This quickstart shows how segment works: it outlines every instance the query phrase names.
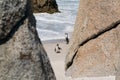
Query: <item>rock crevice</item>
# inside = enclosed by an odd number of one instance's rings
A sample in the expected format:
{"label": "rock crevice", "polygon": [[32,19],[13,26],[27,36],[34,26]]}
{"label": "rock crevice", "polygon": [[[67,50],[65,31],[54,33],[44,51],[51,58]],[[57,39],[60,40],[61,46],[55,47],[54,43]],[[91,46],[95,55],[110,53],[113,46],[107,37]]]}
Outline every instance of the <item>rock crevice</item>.
{"label": "rock crevice", "polygon": [[73,34],[69,51],[66,57],[66,75],[74,77],[87,77],[106,76],[113,75],[111,76],[116,76],[120,75],[120,69],[119,71],[120,65],[119,63],[120,59],[120,41],[119,43],[120,37],[120,31],[119,33],[120,27],[120,13],[119,9],[120,5],[120,1],[118,0],[80,0],[80,4],[76,21]]}
{"label": "rock crevice", "polygon": [[115,22],[114,22],[103,30],[100,31],[96,34],[91,35],[90,37],[86,39],[82,42],[81,42],[76,50],[76,51],[73,56],[70,62],[67,63],[66,70],[72,65],[75,57],[77,53],[79,48],[84,45],[91,40],[95,39],[105,33],[117,27],[118,27],[119,23],[120,25],[120,20],[119,20]]}
{"label": "rock crevice", "polygon": [[120,20],[119,20],[115,22],[114,22],[103,30],[101,30],[95,34],[91,35],[90,37],[86,39],[82,42],[81,43],[80,45],[79,43],[79,47],[82,46],[91,40],[96,38],[100,36],[108,31],[109,31],[117,27],[118,27],[119,23],[120,25]]}

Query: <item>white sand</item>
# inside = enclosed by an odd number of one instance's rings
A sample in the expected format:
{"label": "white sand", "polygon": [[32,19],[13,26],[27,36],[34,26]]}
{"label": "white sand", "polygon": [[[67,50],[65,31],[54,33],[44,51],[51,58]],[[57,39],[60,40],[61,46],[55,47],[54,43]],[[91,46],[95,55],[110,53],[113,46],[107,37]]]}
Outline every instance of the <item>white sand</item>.
{"label": "white sand", "polygon": [[65,72],[64,68],[65,62],[64,64],[65,60],[65,57],[67,53],[68,49],[68,45],[66,45],[66,44],[62,42],[63,43],[59,43],[60,47],[62,48],[61,53],[55,53],[54,49],[57,43],[47,43],[43,44],[45,49],[46,49],[48,56],[51,62],[51,64],[54,70],[55,74],[57,78],[57,80],[66,80],[65,77]]}
{"label": "white sand", "polygon": [[[72,79],[68,77],[65,76],[65,69],[64,71],[65,67],[64,64],[65,66],[65,58],[69,48],[69,46],[65,44],[67,43],[63,42],[57,41],[59,42],[55,41],[56,42],[52,41],[54,42],[43,43],[43,45],[47,53],[49,58],[54,71],[56,76],[57,80],[115,80],[115,77],[114,76],[102,77],[91,77],[87,78],[83,77],[85,78],[80,78]],[[54,49],[57,43],[59,43],[59,44],[62,49],[61,53],[55,53]]]}

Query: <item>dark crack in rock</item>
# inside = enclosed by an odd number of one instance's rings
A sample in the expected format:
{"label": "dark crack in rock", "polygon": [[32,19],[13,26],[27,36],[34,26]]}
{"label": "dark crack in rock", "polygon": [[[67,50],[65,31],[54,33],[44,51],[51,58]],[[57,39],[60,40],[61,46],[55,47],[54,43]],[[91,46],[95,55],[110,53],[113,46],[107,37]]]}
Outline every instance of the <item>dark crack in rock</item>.
{"label": "dark crack in rock", "polygon": [[[77,18],[76,21],[72,39],[69,51],[66,57],[66,75],[74,77],[90,77],[105,76],[109,76],[109,75],[118,77],[119,75],[120,77],[120,41],[119,43],[120,39],[120,9],[119,11],[120,4],[120,0],[80,0],[80,5]],[[119,78],[117,79],[119,80]]]}

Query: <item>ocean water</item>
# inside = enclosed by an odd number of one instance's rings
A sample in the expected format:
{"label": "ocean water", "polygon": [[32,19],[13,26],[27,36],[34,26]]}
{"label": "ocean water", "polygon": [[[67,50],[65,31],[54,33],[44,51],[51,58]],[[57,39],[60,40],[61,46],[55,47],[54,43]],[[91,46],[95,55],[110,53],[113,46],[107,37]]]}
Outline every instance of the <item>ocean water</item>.
{"label": "ocean water", "polygon": [[59,39],[64,39],[65,37],[65,33],[69,33],[70,36],[72,31],[73,31],[76,17],[79,5],[79,0],[57,0],[57,2],[59,9],[61,13],[50,14],[46,13],[40,13],[34,14],[37,21],[36,26],[37,24],[37,29],[39,36],[40,37],[42,41],[48,40]]}

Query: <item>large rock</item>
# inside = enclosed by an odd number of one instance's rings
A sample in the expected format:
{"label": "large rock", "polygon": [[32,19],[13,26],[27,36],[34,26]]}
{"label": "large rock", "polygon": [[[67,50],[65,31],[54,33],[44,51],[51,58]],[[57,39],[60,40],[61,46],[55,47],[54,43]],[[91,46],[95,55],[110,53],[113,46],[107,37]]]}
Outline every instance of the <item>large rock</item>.
{"label": "large rock", "polygon": [[52,13],[59,12],[57,2],[56,4],[56,0],[33,0],[33,10],[36,14],[37,13],[41,12],[39,13],[43,12]]}
{"label": "large rock", "polygon": [[120,29],[120,9],[119,11],[120,4],[120,0],[80,0],[80,5],[78,15],[77,17],[75,26],[71,43],[71,47],[66,57],[66,74],[73,77],[88,76],[106,76],[111,75],[116,76],[120,75],[120,52]]}
{"label": "large rock", "polygon": [[0,0],[0,19],[2,15],[2,8],[1,10],[2,0]]}
{"label": "large rock", "polygon": [[31,0],[3,0],[3,2],[1,2],[1,5],[0,10],[2,11],[0,20],[0,80],[56,80],[55,76],[50,64],[49,60],[45,51],[38,36],[36,29],[36,22],[31,9]]}

